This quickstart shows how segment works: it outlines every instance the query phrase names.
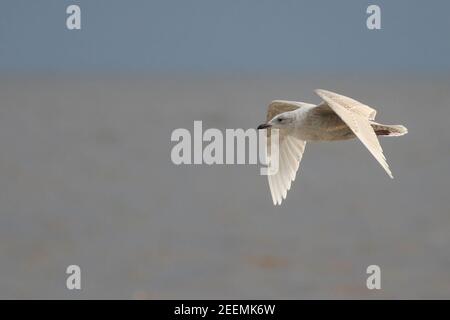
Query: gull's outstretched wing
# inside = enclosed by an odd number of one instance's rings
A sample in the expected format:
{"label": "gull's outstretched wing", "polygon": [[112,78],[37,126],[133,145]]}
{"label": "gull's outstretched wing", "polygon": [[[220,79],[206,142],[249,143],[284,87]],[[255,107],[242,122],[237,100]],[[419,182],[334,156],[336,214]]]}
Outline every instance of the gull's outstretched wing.
{"label": "gull's outstretched wing", "polygon": [[[282,200],[286,198],[287,192],[290,188],[292,183],[295,179],[296,175],[305,147],[306,142],[291,135],[290,136],[288,131],[284,129],[279,129],[279,154],[278,171],[272,175],[268,175],[268,180],[272,198],[274,205],[281,204]],[[272,118],[281,113],[295,110],[309,104],[291,101],[275,100],[269,105],[267,115],[267,121],[271,120]],[[267,147],[268,159],[270,159],[271,153],[270,143],[271,141],[271,130],[268,129]]]}
{"label": "gull's outstretched wing", "polygon": [[376,111],[373,109],[355,100],[329,91],[319,89],[315,91],[338,116],[343,120],[366,147],[385,170],[390,177],[394,178],[391,172],[384,156],[383,151],[376,135],[370,123],[375,117]]}
{"label": "gull's outstretched wing", "polygon": [[304,107],[313,107],[316,105],[307,103],[295,101],[279,100],[274,100],[269,104],[266,118],[267,122],[271,120],[272,118],[281,113],[282,113],[295,110]]}
{"label": "gull's outstretched wing", "polygon": [[[314,91],[324,100],[328,103],[328,101],[323,97],[327,97],[327,99],[331,100],[335,103],[337,103],[345,108],[345,109],[350,110],[354,113],[363,117],[369,120],[374,120],[376,115],[376,110],[360,102],[353,99],[327,90],[318,89]],[[335,110],[332,111],[336,112]]]}

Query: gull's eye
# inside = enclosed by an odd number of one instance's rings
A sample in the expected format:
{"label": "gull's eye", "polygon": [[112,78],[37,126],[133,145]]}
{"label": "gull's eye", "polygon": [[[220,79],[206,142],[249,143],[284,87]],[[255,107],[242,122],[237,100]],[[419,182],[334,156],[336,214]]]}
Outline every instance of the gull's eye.
{"label": "gull's eye", "polygon": [[282,118],[278,118],[277,121],[278,122],[280,123],[284,120]]}

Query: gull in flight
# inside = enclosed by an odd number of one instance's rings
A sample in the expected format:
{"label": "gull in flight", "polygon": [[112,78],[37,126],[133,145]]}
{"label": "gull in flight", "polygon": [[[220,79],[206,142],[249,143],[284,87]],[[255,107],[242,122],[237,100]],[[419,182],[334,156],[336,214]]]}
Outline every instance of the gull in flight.
{"label": "gull in flight", "polygon": [[279,164],[277,172],[267,177],[274,205],[279,205],[286,196],[291,184],[295,179],[304,150],[307,141],[330,141],[347,140],[357,137],[381,165],[390,177],[393,178],[377,136],[401,136],[407,133],[407,128],[401,125],[385,125],[374,122],[376,110],[351,98],[319,88],[316,93],[323,101],[318,105],[295,101],[275,100],[270,103],[267,114],[266,123],[260,125],[257,129],[267,129],[268,133],[267,145],[268,159],[270,159],[270,144],[271,128],[279,129]]}

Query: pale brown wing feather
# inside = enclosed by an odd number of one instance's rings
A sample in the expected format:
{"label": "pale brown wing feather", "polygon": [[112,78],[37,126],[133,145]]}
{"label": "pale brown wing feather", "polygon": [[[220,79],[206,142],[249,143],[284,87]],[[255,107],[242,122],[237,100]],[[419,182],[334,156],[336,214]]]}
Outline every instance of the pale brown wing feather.
{"label": "pale brown wing feather", "polygon": [[[292,183],[295,179],[304,150],[306,142],[298,139],[290,135],[287,130],[281,129],[279,132],[279,168],[278,172],[272,175],[268,175],[268,180],[272,198],[274,205],[281,204],[282,200],[286,198],[287,192],[290,188]],[[275,100],[269,105],[267,113],[267,121],[269,121],[278,114],[298,109],[307,104],[291,101]],[[269,159],[271,154],[270,148],[271,136],[271,131],[269,128],[268,131],[267,148]]]}
{"label": "pale brown wing feather", "polygon": [[384,156],[383,151],[376,135],[369,121],[374,119],[376,113],[374,109],[360,103],[353,99],[346,97],[324,90],[319,89],[315,91],[327,104],[349,127],[353,132],[366,147],[385,170],[390,177],[393,178],[392,174]]}
{"label": "pale brown wing feather", "polygon": [[[371,107],[353,99],[333,92],[321,89],[317,89],[315,92],[323,99],[326,97],[331,100],[340,105],[346,109],[352,112],[370,120],[374,120],[376,115],[376,110]],[[320,107],[321,105],[317,106]]]}

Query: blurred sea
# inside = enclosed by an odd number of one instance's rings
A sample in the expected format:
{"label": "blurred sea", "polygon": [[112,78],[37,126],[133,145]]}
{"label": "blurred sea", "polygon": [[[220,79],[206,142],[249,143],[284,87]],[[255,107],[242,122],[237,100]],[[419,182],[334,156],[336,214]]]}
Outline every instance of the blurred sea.
{"label": "blurred sea", "polygon": [[[389,298],[450,298],[450,77],[424,75],[361,76],[349,75],[342,78],[333,75],[273,76],[100,76],[82,77],[6,75],[0,79],[0,298],[75,298],[139,298],[162,299],[232,298],[236,299]],[[297,179],[281,207],[273,207],[266,179],[255,165],[174,165],[170,160],[172,130],[181,127],[193,130],[193,120],[203,120],[203,128],[254,128],[264,120],[267,104],[277,98],[310,102],[320,102],[313,92],[314,88],[324,88],[353,97],[377,109],[379,123],[403,124],[410,129],[405,137],[380,139],[396,180],[391,180],[359,141],[308,144]],[[82,291],[66,290],[66,267],[71,264],[80,265],[82,275]],[[381,267],[381,290],[367,290],[365,269],[373,263]]]}

